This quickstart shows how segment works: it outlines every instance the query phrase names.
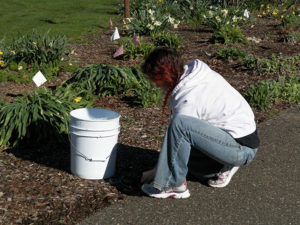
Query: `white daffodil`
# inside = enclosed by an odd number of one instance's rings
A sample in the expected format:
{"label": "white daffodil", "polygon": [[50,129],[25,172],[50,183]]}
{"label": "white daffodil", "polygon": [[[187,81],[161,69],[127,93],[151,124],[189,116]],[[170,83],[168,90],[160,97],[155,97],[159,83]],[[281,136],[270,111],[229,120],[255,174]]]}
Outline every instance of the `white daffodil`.
{"label": "white daffodil", "polygon": [[152,15],[150,15],[151,20],[154,21],[155,19],[156,18]]}
{"label": "white daffodil", "polygon": [[219,24],[221,22],[221,18],[218,16],[216,16],[216,19]]}
{"label": "white daffodil", "polygon": [[190,10],[194,10],[193,6],[190,6],[189,8]]}
{"label": "white daffodil", "polygon": [[23,66],[19,65],[21,66],[18,66],[18,69],[19,71],[23,69]]}
{"label": "white daffodil", "polygon": [[154,14],[154,10],[150,9],[149,8],[148,12],[151,16],[152,15]]}
{"label": "white daffodil", "polygon": [[154,24],[156,26],[160,26],[162,23],[159,21],[155,21]]}
{"label": "white daffodil", "polygon": [[208,14],[211,18],[213,15],[213,11],[209,10],[208,13]]}
{"label": "white daffodil", "polygon": [[169,16],[168,17],[168,22],[172,24],[175,22],[175,19]]}
{"label": "white daffodil", "polygon": [[147,26],[145,26],[151,30],[155,29],[153,28],[155,27],[151,24],[147,24]]}
{"label": "white daffodil", "polygon": [[225,15],[225,17],[228,13],[228,10],[224,9],[225,10],[221,10],[221,13]]}

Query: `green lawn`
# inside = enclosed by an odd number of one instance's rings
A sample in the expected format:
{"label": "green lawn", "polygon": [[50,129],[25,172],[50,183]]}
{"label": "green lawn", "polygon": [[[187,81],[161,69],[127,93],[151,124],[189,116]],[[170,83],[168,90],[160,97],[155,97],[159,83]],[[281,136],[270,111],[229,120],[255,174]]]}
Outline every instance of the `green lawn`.
{"label": "green lawn", "polygon": [[25,34],[33,29],[43,32],[50,29],[54,33],[58,33],[65,34],[69,39],[74,40],[78,39],[88,32],[95,32],[101,29],[109,27],[109,18],[117,21],[118,16],[117,13],[119,0],[40,0],[3,0],[0,4],[0,41],[4,38],[7,41],[11,40],[20,33]]}

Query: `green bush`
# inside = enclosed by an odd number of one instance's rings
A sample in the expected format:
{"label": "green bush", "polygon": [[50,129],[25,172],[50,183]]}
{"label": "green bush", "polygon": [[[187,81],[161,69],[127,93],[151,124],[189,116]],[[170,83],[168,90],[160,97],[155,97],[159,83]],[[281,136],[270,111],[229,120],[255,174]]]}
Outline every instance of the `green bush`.
{"label": "green bush", "polygon": [[247,51],[246,51],[242,49],[231,47],[225,48],[227,47],[222,47],[218,49],[215,55],[217,57],[215,58],[224,59],[232,60],[241,59],[245,58],[248,54]]}
{"label": "green bush", "polygon": [[29,143],[33,141],[35,143],[48,143],[51,139],[60,142],[64,142],[65,140],[63,134],[68,133],[68,128],[69,112],[76,108],[92,106],[89,99],[79,101],[75,101],[75,96],[77,97],[83,94],[88,97],[85,91],[75,90],[70,86],[63,89],[59,89],[55,92],[45,88],[39,89],[31,94],[27,94],[24,98],[19,98],[14,102],[3,102],[0,111],[0,145],[4,146],[9,145],[16,146],[22,143]]}
{"label": "green bush", "polygon": [[257,71],[261,73],[274,73],[278,72],[287,74],[288,73],[292,73],[298,70],[300,62],[300,55],[295,56],[291,57],[284,57],[276,56],[274,54],[267,58],[263,58],[255,57],[252,55],[248,55],[244,58],[243,59],[240,66],[244,66],[248,69]]}
{"label": "green bush", "polygon": [[124,54],[121,56],[125,59],[134,59],[142,57],[144,57],[150,53],[154,48],[154,45],[151,43],[145,43],[141,38],[140,40],[141,46],[137,45],[133,43],[131,38],[125,38],[121,40],[120,40],[118,44],[118,49],[122,44],[124,47]]}
{"label": "green bush", "polygon": [[234,26],[227,25],[229,26],[222,26],[220,29],[216,30],[215,31],[212,38],[214,42],[219,42],[227,44],[232,43],[247,43],[247,39],[246,38],[243,34],[241,30],[238,26],[232,27]]}
{"label": "green bush", "polygon": [[256,86],[252,85],[250,89],[245,92],[244,95],[247,100],[251,106],[261,110],[266,110],[274,103],[281,100],[290,102],[291,103],[300,103],[300,76],[286,76],[284,77],[280,77],[278,81],[262,81]]}
{"label": "green bush", "polygon": [[71,76],[65,83],[73,86],[88,90],[95,95],[102,97],[123,94],[131,99],[132,103],[133,103],[147,107],[151,106],[151,103],[158,104],[161,98],[161,91],[157,88],[145,78],[141,71],[134,67],[129,67],[123,66],[117,67],[109,65],[101,64],[96,65],[92,65],[81,68],[74,72]]}
{"label": "green bush", "polygon": [[65,36],[55,35],[50,35],[49,31],[43,34],[38,33],[37,31],[33,30],[31,33],[21,36],[10,43],[0,42],[0,49],[3,50],[3,58],[5,65],[9,69],[14,71],[27,70],[30,72],[35,73],[40,70],[42,71],[47,78],[49,78],[58,71],[62,56],[68,54],[67,47],[67,40]]}
{"label": "green bush", "polygon": [[181,48],[183,44],[183,42],[181,38],[177,35],[176,34],[164,31],[163,32],[159,32],[154,34],[152,34],[152,39],[155,46],[162,46],[172,48]]}

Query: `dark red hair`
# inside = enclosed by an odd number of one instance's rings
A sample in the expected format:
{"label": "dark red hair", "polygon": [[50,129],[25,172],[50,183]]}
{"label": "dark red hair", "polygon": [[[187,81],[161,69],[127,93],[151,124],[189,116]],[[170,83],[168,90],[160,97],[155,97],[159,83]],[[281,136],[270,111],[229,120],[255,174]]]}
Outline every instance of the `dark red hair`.
{"label": "dark red hair", "polygon": [[165,113],[165,109],[169,98],[171,93],[174,88],[179,82],[180,78],[184,71],[184,66],[183,61],[179,53],[174,49],[163,47],[157,48],[150,53],[145,60],[141,68],[143,73],[147,75],[150,80],[157,84],[162,83],[167,84],[168,88],[165,97],[163,105],[163,113]]}

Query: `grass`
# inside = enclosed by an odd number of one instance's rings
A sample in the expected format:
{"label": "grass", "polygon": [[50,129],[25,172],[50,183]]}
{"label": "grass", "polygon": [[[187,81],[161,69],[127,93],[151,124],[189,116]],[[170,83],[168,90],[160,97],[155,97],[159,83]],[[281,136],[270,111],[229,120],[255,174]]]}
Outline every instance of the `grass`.
{"label": "grass", "polygon": [[119,1],[117,0],[71,0],[54,0],[50,1],[32,0],[28,0],[24,1],[20,0],[11,0],[7,1],[2,1],[0,9],[0,41],[4,38],[7,42],[11,40],[20,33],[23,34],[27,33],[35,29],[42,32],[42,33],[50,29],[54,33],[61,33],[66,35],[72,41],[80,40],[82,36],[88,33],[92,33],[109,27],[109,18],[112,18],[113,21],[117,21],[118,15],[117,13]]}

